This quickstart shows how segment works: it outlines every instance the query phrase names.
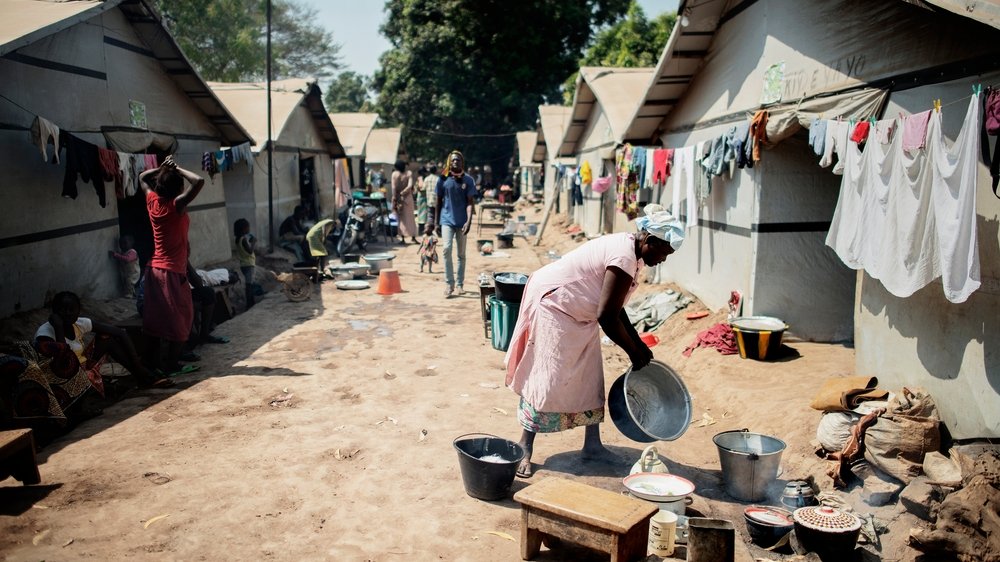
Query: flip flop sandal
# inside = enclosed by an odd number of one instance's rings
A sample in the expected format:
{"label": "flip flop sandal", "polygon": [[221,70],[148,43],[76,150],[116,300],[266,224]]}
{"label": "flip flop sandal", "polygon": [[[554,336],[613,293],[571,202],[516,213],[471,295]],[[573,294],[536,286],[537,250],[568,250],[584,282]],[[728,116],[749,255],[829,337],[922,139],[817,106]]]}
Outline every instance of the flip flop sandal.
{"label": "flip flop sandal", "polygon": [[223,336],[219,336],[209,335],[202,339],[202,343],[217,344],[225,344],[230,343],[230,338]]}
{"label": "flip flop sandal", "polygon": [[187,364],[183,366],[178,370],[174,372],[170,373],[165,376],[171,377],[188,374],[199,370],[201,366]]}
{"label": "flip flop sandal", "polygon": [[140,384],[138,388],[145,389],[160,389],[173,387],[174,385],[173,381],[169,379],[165,378],[159,378],[148,383]]}

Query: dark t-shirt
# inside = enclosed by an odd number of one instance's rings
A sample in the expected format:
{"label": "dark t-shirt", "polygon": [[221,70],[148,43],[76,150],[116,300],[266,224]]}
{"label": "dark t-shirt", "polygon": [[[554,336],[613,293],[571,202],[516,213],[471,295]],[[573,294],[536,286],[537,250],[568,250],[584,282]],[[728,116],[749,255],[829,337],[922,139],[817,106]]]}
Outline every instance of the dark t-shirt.
{"label": "dark t-shirt", "polygon": [[300,224],[293,215],[286,218],[279,227],[279,237],[289,233],[297,235],[301,235],[305,233]]}

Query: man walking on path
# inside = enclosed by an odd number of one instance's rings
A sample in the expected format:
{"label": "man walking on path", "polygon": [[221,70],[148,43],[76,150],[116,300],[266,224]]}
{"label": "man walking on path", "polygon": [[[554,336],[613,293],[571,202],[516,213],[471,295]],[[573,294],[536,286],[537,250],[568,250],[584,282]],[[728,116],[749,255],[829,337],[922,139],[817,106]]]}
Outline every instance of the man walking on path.
{"label": "man walking on path", "polygon": [[[471,228],[476,187],[473,178],[464,172],[464,156],[457,150],[449,154],[444,175],[439,179],[435,190],[436,200],[434,219],[428,221],[426,234],[433,233],[435,219],[441,228],[445,267],[446,297],[450,297],[454,294],[457,280],[458,293],[462,294],[465,270],[465,256],[467,235]],[[452,248],[457,244],[457,277],[452,258]]]}

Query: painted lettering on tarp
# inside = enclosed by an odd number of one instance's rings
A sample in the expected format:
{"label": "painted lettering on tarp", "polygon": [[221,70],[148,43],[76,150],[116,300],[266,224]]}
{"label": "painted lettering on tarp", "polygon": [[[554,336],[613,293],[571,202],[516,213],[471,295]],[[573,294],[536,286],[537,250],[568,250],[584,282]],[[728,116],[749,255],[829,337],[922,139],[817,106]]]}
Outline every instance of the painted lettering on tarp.
{"label": "painted lettering on tarp", "polygon": [[784,78],[784,86],[783,99],[790,100],[800,97],[805,94],[822,91],[832,85],[842,83],[846,79],[861,79],[867,65],[867,55],[862,53],[842,57],[831,62],[823,67],[811,71],[801,70],[786,71]]}

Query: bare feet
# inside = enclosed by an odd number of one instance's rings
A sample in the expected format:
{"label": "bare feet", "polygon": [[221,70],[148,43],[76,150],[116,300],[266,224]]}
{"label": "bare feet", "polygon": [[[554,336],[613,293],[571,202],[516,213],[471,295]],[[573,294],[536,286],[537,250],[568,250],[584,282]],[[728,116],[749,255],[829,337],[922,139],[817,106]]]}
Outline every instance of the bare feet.
{"label": "bare feet", "polygon": [[586,444],[581,451],[581,460],[612,464],[627,464],[627,460],[603,446],[602,444]]}
{"label": "bare feet", "polygon": [[523,441],[518,444],[524,449],[525,453],[524,457],[519,464],[515,475],[522,478],[530,478],[533,474],[532,466],[530,461],[532,453],[532,447],[534,446]]}
{"label": "bare feet", "polygon": [[526,456],[517,467],[516,476],[525,479],[530,478],[533,474],[533,472],[531,464],[530,459]]}

